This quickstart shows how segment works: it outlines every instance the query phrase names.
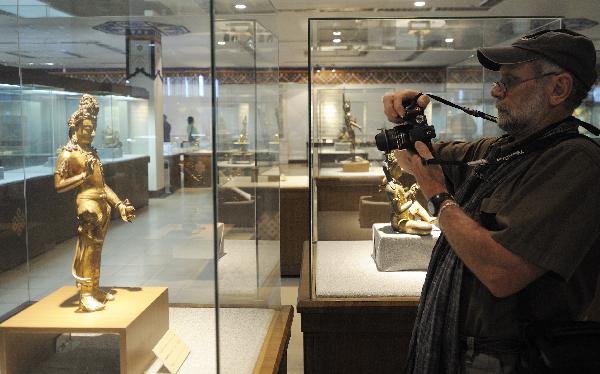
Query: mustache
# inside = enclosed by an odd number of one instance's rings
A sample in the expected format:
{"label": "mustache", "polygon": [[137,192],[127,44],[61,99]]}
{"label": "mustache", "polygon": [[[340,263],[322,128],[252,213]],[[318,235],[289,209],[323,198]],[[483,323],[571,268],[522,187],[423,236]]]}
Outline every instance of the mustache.
{"label": "mustache", "polygon": [[507,107],[503,105],[498,105],[497,103],[496,108],[498,112],[507,112],[508,112],[508,111]]}

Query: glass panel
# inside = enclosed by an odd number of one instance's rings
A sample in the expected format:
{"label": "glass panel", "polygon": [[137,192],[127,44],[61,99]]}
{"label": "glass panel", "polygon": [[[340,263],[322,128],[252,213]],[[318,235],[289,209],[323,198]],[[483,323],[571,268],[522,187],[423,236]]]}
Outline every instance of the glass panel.
{"label": "glass panel", "polygon": [[[0,267],[0,318],[18,310],[21,304],[39,300],[59,288],[75,285],[74,272],[83,291],[92,295],[82,307],[99,306],[107,297],[97,289],[98,284],[114,294],[115,300],[106,302],[106,311],[127,293],[153,286],[168,287],[172,328],[186,341],[193,341],[207,348],[208,356],[193,358],[200,350],[193,350],[184,367],[189,372],[217,372],[215,306],[215,234],[214,214],[211,129],[212,107],[210,28],[210,1],[156,3],[134,0],[97,4],[92,1],[49,1],[36,6],[29,2],[2,2],[0,20],[0,73],[0,251],[4,255]],[[131,224],[121,221],[119,212],[126,205],[125,198],[135,209],[135,218]],[[85,92],[94,96],[99,110],[95,119],[93,108],[79,101]],[[59,194],[55,187],[55,180],[72,187]],[[86,254],[101,252],[101,265]],[[184,321],[192,321],[204,327],[191,329]],[[188,131],[188,116],[195,119],[193,131]],[[80,259],[73,263],[79,238]],[[93,151],[84,140],[93,136]]]}
{"label": "glass panel", "polygon": [[280,300],[280,236],[280,178],[279,155],[279,127],[278,120],[279,100],[278,40],[274,34],[259,23],[255,23],[257,78],[256,93],[257,99],[256,140],[257,148],[256,157],[258,170],[257,191],[257,233],[258,277],[259,299],[267,305],[280,306]]}
{"label": "glass panel", "polygon": [[[215,23],[215,76],[218,88],[216,111],[216,146],[218,182],[218,220],[225,226],[223,257],[218,260],[219,334],[219,364],[222,372],[252,372],[275,309],[280,306],[279,276],[279,150],[276,115],[279,104],[277,57],[277,40],[272,33],[253,20],[241,20],[227,14],[234,13],[230,2],[215,2],[218,19]],[[233,349],[241,337],[247,340],[244,346],[244,360]]]}
{"label": "glass panel", "polygon": [[17,1],[7,1],[3,9],[7,12],[0,15],[0,23],[3,43],[0,43],[2,78],[0,85],[1,98],[0,103],[0,242],[0,251],[3,259],[0,263],[0,319],[4,319],[29,303],[28,267],[27,260],[29,256],[27,248],[28,233],[27,216],[27,205],[25,199],[25,186],[26,176],[24,167],[26,160],[24,156],[26,147],[24,129],[22,125],[27,115],[24,111],[23,102],[23,92],[18,72],[20,60],[17,20],[10,12],[16,12]]}
{"label": "glass panel", "polygon": [[[393,128],[384,115],[381,100],[384,95],[404,87],[440,96],[458,104],[495,115],[494,101],[490,96],[491,83],[497,79],[497,73],[485,71],[478,62],[475,54],[477,47],[509,44],[529,31],[560,27],[560,21],[556,19],[480,19],[309,19],[309,44],[311,123],[311,187],[313,192],[312,211],[312,240],[317,242],[372,240],[374,222],[390,223],[391,208],[381,184],[383,179],[382,154],[375,146],[374,138],[381,128]],[[496,136],[500,132],[495,124],[472,117],[433,100],[426,110],[428,121],[436,128],[437,140],[471,140],[485,136]],[[400,181],[408,188],[415,182],[411,175],[403,174]],[[419,192],[416,198],[425,207],[427,202]],[[318,297],[321,288],[317,280],[316,288]],[[309,279],[320,279],[317,273]]]}

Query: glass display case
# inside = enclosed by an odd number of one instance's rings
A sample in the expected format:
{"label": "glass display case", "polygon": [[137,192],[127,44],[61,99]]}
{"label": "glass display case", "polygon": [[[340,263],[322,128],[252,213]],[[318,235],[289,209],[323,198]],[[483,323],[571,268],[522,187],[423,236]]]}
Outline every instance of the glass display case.
{"label": "glass display case", "polygon": [[[401,372],[431,251],[439,232],[434,225],[430,234],[422,236],[392,232],[392,206],[385,191],[388,186],[383,167],[384,154],[375,146],[374,136],[382,129],[390,129],[395,125],[388,122],[383,112],[382,98],[386,94],[405,88],[436,95],[460,105],[495,115],[495,100],[490,96],[491,84],[499,78],[498,72],[487,71],[477,62],[476,51],[478,47],[508,45],[528,32],[561,27],[561,20],[553,18],[474,18],[420,19],[309,19],[309,169],[311,196],[311,246],[304,253],[297,310],[302,316],[307,372],[318,372],[324,368],[331,372],[359,371],[386,372]],[[486,136],[498,136],[500,132],[495,124],[472,117],[433,100],[424,112],[437,134],[435,140],[471,140]],[[393,178],[404,189],[403,197],[426,206],[426,201],[418,190],[413,191],[414,177],[401,173]],[[591,94],[581,115],[592,115],[596,106]],[[343,335],[347,345],[337,348],[329,347],[327,343]]]}
{"label": "glass display case", "polygon": [[[560,20],[552,18],[526,19],[481,18],[469,19],[456,19],[310,19],[309,61],[310,65],[310,147],[312,202],[312,241],[318,243],[336,241],[360,241],[371,240],[373,223],[389,221],[391,209],[382,187],[384,175],[382,166],[383,154],[375,145],[374,136],[382,129],[390,129],[395,125],[388,122],[383,111],[382,98],[386,94],[404,87],[439,96],[459,105],[495,115],[494,100],[489,93],[499,73],[486,70],[477,62],[476,53],[478,46],[507,45],[527,32],[560,26]],[[435,127],[436,140],[473,140],[485,136],[498,136],[501,131],[494,123],[470,116],[459,110],[432,100],[426,111],[428,122]],[[347,166],[357,159],[364,159],[368,163],[361,170],[355,170]],[[352,143],[345,135],[348,121],[355,123]],[[408,188],[415,182],[410,175],[402,175],[402,184]],[[416,196],[422,206],[426,206],[423,196]],[[318,275],[316,280],[317,298],[320,287]]]}
{"label": "glass display case", "polygon": [[[163,336],[169,336],[171,344],[179,340],[190,350],[179,373],[246,373],[262,367],[277,372],[288,340],[293,309],[280,303],[279,254],[278,40],[273,33],[254,20],[229,20],[234,5],[227,1],[157,2],[133,1],[92,6],[89,2],[48,2],[41,4],[15,0],[2,5],[0,25],[0,257],[0,372],[45,372],[61,367],[79,373],[77,355],[92,355],[102,348],[104,360],[86,360],[86,370],[98,372],[140,372],[163,362],[152,350]],[[44,353],[15,344],[12,339],[44,341]],[[79,151],[84,159],[78,164],[64,158]],[[81,101],[84,94],[92,94],[99,109],[95,118],[93,100]],[[102,259],[88,265],[89,252]],[[134,206],[134,220],[124,212]],[[89,149],[83,139],[94,139]]]}

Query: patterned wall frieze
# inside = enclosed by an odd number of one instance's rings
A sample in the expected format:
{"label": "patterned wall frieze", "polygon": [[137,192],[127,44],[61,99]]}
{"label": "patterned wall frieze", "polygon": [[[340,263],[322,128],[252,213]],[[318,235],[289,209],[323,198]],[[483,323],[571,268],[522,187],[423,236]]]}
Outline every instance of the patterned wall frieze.
{"label": "patterned wall frieze", "polygon": [[[335,72],[324,70],[313,75],[313,83],[329,85],[346,84],[405,84],[428,83],[432,84],[441,83],[480,83],[483,75],[480,67],[446,69],[442,68],[413,69],[387,68],[337,68]],[[276,69],[262,69],[255,71],[251,69],[217,69],[216,73],[220,84],[236,84],[273,83],[277,81]],[[88,70],[87,71],[53,72],[53,74],[102,83],[125,84],[125,70]],[[281,83],[293,83],[304,84],[308,83],[308,73],[306,68],[280,68],[277,80]],[[207,80],[210,73],[208,68],[189,69],[168,69],[163,71],[163,77],[168,78],[178,78],[202,76]]]}

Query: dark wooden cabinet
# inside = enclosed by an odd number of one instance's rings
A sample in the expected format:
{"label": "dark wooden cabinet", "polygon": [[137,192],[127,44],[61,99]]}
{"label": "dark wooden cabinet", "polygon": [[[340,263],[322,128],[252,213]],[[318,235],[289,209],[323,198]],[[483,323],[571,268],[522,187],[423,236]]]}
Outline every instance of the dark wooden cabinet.
{"label": "dark wooden cabinet", "polygon": [[299,289],[297,309],[301,316],[301,326],[304,342],[304,369],[306,374],[327,373],[336,373],[379,374],[403,372],[406,362],[407,353],[418,304],[418,297],[339,298],[316,298],[309,282],[310,276],[308,258],[308,248],[304,248],[302,270]]}

